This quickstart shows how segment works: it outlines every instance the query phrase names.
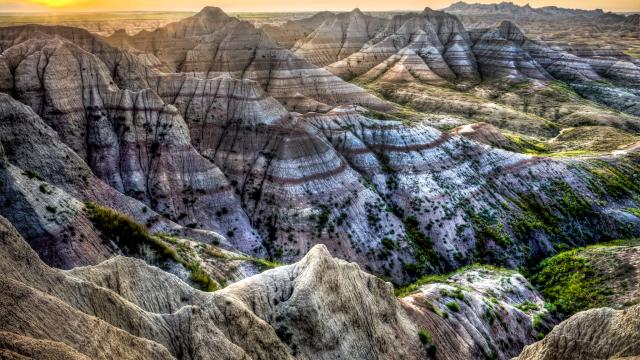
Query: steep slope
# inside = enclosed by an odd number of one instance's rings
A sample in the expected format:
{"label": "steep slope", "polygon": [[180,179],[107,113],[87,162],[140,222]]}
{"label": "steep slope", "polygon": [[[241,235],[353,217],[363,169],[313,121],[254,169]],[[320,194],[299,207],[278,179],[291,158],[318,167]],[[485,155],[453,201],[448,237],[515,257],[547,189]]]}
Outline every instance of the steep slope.
{"label": "steep slope", "polygon": [[[470,49],[468,35],[461,23],[453,16],[427,8],[420,14],[397,15],[383,27],[361,50],[331,64],[326,66],[329,71],[345,79],[351,79],[364,74],[373,69],[398,53],[416,55],[422,60],[417,65],[422,68],[416,71],[425,71],[429,69],[438,77],[451,81],[457,80],[473,82],[477,80],[475,60]],[[384,66],[392,69],[397,61],[387,61]],[[382,69],[377,69],[376,74],[380,74]],[[411,73],[412,69],[408,67],[407,71]]]}
{"label": "steep slope", "polygon": [[[638,231],[636,218],[620,217],[620,208],[636,207],[635,188],[596,190],[606,181],[596,173],[599,165],[613,170],[621,183],[634,183],[638,160],[632,155],[593,166],[590,162],[552,160],[509,153],[437,131],[426,121],[385,121],[366,118],[358,107],[344,106],[325,113],[291,114],[253,81],[219,77],[205,80],[185,74],[165,74],[149,66],[135,54],[115,48],[79,29],[50,28],[51,35],[44,34],[42,27],[33,26],[0,30],[4,52],[0,60],[3,89],[31,107],[90,167],[92,171],[113,188],[145,203],[131,215],[141,212],[145,205],[176,223],[222,234],[227,241],[217,240],[229,248],[289,262],[297,260],[317,243],[324,243],[335,255],[358,262],[370,271],[401,283],[427,272],[439,272],[481,259],[512,266],[555,252],[554,246],[559,243],[577,246],[612,237],[628,236]],[[458,26],[446,16],[427,11],[412,21],[425,25],[442,20],[441,32],[457,37]],[[74,64],[78,77],[66,76],[67,64]],[[607,232],[593,230],[596,220]],[[24,164],[28,158],[24,151],[18,156]],[[536,119],[544,130],[545,120]]]}
{"label": "steep slope", "polygon": [[[616,309],[623,309],[640,301],[640,279],[638,266],[640,262],[640,247],[637,240],[615,241],[611,243],[592,246],[566,251],[545,260],[535,267],[529,277],[532,282],[554,307],[558,313],[566,317],[580,311],[598,307],[610,307]],[[628,209],[630,216],[639,215],[637,209]]]}
{"label": "steep slope", "polygon": [[[61,140],[83,159],[96,175],[120,192],[144,202],[151,208],[170,219],[192,227],[203,227],[223,234],[234,229],[242,236],[243,242],[235,244],[237,248],[250,251],[259,246],[244,213],[239,207],[237,198],[224,176],[216,166],[204,158],[192,147],[187,126],[175,107],[165,104],[155,91],[145,90],[137,92],[122,90],[115,86],[104,63],[94,55],[65,40],[54,37],[23,42],[6,50],[2,59],[11,65],[14,80],[9,88],[3,90],[12,94],[35,110],[60,136]],[[77,69],[69,76],[69,64],[77,64]],[[223,208],[227,209],[223,217],[214,216]],[[11,110],[3,113],[10,116]]]}
{"label": "steep slope", "polygon": [[[385,26],[386,20],[366,15],[364,15],[359,9],[355,9],[349,13],[343,13],[330,17],[320,24],[316,26],[312,33],[308,35],[305,39],[298,42],[293,46],[292,51],[315,65],[322,67],[346,57],[359,50]],[[315,19],[311,18],[308,24],[312,26]]]}
{"label": "steep slope", "polygon": [[[462,269],[447,278],[440,276],[425,277],[406,289],[400,289],[401,293],[414,290],[400,299],[403,306],[409,313],[416,325],[432,331],[432,345],[437,359],[509,359],[518,354],[524,346],[533,342],[556,322],[546,309],[543,299],[520,274],[504,270],[474,266],[468,269]],[[464,347],[457,344],[469,344]]]}
{"label": "steep slope", "polygon": [[[395,298],[390,284],[361,271],[357,265],[333,258],[324,246],[316,246],[298,263],[280,267],[246,279],[213,293],[203,293],[191,288],[172,275],[131,258],[115,257],[96,266],[75,268],[71,272],[52,269],[42,263],[9,223],[0,217],[0,269],[3,273],[1,302],[0,345],[3,354],[34,356],[46,351],[51,356],[58,354],[67,358],[87,358],[228,359],[331,359],[339,357],[358,359],[419,359],[427,357],[437,348],[437,357],[443,359],[464,359],[491,351],[483,336],[503,336],[508,325],[511,337],[516,337],[509,351],[498,346],[492,354],[496,359],[503,359],[521,346],[520,339],[530,339],[532,331],[530,317],[545,311],[531,310],[531,304],[541,301],[520,275],[476,268],[453,277],[445,284],[434,284],[421,288],[421,292],[400,300]],[[448,300],[459,301],[460,310],[428,310],[427,304],[434,302],[438,308]]]}
{"label": "steep slope", "polygon": [[267,93],[275,97],[291,110],[304,111],[326,109],[322,104],[334,105],[349,103],[358,103],[376,108],[387,109],[388,105],[354,85],[344,82],[323,69],[315,66],[288,50],[278,46],[261,30],[248,23],[226,15],[220,8],[207,7],[194,16],[158,29],[153,32],[142,32],[131,37],[121,36],[108,38],[112,44],[125,48],[131,47],[157,56],[171,71],[189,73],[201,78],[209,78],[226,75],[241,79],[251,79],[257,81]]}
{"label": "steep slope", "polygon": [[636,305],[625,310],[615,310],[608,308],[599,308],[578,313],[557,326],[541,341],[526,347],[522,353],[515,359],[520,360],[565,359],[569,360],[576,359],[632,359],[640,355],[640,340],[638,336],[640,332],[640,305]]}

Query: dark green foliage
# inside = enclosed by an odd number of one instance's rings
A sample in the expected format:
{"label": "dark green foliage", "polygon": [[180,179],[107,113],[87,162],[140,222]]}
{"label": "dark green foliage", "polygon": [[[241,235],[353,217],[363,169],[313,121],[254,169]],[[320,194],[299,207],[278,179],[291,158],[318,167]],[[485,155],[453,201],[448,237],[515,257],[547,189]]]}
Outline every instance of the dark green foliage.
{"label": "dark green foliage", "polygon": [[140,245],[147,243],[153,243],[147,230],[127,216],[119,213],[109,208],[101,206],[91,202],[86,204],[86,207],[89,217],[99,231],[104,239],[112,241],[122,248],[128,249],[130,253],[135,253]]}
{"label": "dark green foliage", "polygon": [[21,174],[28,177],[31,179],[35,179],[41,181],[45,181],[45,180],[41,175],[36,172],[32,170],[27,170],[25,171]]}
{"label": "dark green foliage", "polygon": [[[593,168],[588,169],[598,180],[600,184],[593,184],[592,189],[593,191],[602,195],[608,194],[615,198],[622,199],[634,193],[640,193],[640,167],[635,163],[628,164],[624,163],[615,167],[604,161],[594,161]],[[600,190],[603,186],[606,192]]]}
{"label": "dark green foliage", "polygon": [[524,312],[526,312],[532,310],[539,310],[539,308],[537,304],[527,301],[524,302],[516,306],[518,309]]}
{"label": "dark green foliage", "polygon": [[406,271],[415,271],[419,272],[423,271],[427,265],[432,270],[436,269],[440,264],[440,256],[433,248],[433,244],[431,238],[420,230],[418,221],[416,217],[411,216],[404,219],[405,231],[409,242],[413,245],[416,255],[417,262],[415,268],[405,267]]}
{"label": "dark green foliage", "polygon": [[395,244],[393,240],[389,239],[388,237],[383,237],[385,238],[382,238],[381,242],[385,249],[392,250],[395,248]]}
{"label": "dark green foliage", "polygon": [[432,337],[430,333],[426,330],[425,329],[421,329],[418,333],[419,338],[422,343],[424,344],[428,344],[432,342]]}
{"label": "dark green foliage", "polygon": [[418,333],[418,336],[426,351],[429,356],[434,357],[437,351],[437,349],[433,342],[431,334],[425,329],[421,329]]}
{"label": "dark green foliage", "polygon": [[318,217],[318,230],[320,230],[324,228],[327,224],[329,220],[330,212],[329,208],[326,206],[321,206],[321,210],[322,210]]}
{"label": "dark green foliage", "polygon": [[469,211],[469,216],[473,223],[477,235],[481,241],[485,241],[490,240],[503,247],[510,245],[513,241],[505,229],[503,224],[498,222],[494,214],[485,209],[484,209],[479,212],[472,210]]}

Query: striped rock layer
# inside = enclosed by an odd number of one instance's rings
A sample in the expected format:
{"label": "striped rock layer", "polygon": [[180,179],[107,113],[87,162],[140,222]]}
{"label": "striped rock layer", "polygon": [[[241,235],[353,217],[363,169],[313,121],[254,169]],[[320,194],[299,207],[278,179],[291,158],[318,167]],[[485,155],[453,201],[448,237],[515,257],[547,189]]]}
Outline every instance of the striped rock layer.
{"label": "striped rock layer", "polygon": [[[461,137],[448,135],[424,124],[410,124],[366,118],[354,105],[336,107],[326,112],[291,113],[255,81],[222,76],[206,78],[187,73],[166,73],[157,66],[153,56],[114,47],[84,31],[72,28],[27,26],[0,30],[0,89],[10,105],[0,113],[7,125],[19,130],[16,113],[41,125],[22,134],[13,130],[2,139],[7,161],[16,168],[11,175],[31,169],[26,146],[32,146],[28,139],[43,131],[57,134],[51,151],[42,151],[32,169],[42,174],[45,183],[60,185],[78,201],[97,200],[147,222],[152,213],[159,225],[156,230],[193,228],[191,237],[217,237],[224,247],[287,261],[297,260],[314,245],[323,242],[334,255],[355,261],[368,270],[401,282],[427,271],[441,271],[473,261],[493,261],[513,265],[552,252],[557,241],[578,245],[603,238],[589,230],[597,220],[610,236],[637,229],[637,219],[619,216],[618,201],[594,203],[593,178],[578,162],[556,161],[498,150]],[[425,33],[424,38],[453,47],[466,36],[448,17],[426,12],[408,23],[425,28],[430,21],[442,21],[439,32]],[[552,226],[576,234],[571,239],[558,238],[553,231],[518,230],[519,221],[534,207],[542,204],[551,215]],[[69,178],[86,176],[88,183],[57,180],[46,163],[62,163],[73,154],[83,172],[69,168]],[[195,17],[179,26],[173,35],[210,33],[212,28]],[[95,188],[105,188],[128,201],[110,201],[106,197],[84,195]],[[582,212],[566,212],[566,194],[578,194]],[[38,241],[76,250],[74,243],[56,244],[55,231],[38,231],[49,236]],[[3,214],[25,232],[29,224],[9,208]],[[37,206],[26,195],[24,201],[46,220],[48,203]],[[447,67],[454,76],[466,76],[469,66]],[[75,256],[68,264],[93,263],[99,258]],[[108,256],[109,250],[99,249],[100,256]],[[630,196],[624,208],[636,201]],[[506,36],[518,34],[506,28]],[[634,172],[632,164],[622,170]],[[35,192],[37,183],[26,190]],[[452,41],[444,42],[447,33]]]}

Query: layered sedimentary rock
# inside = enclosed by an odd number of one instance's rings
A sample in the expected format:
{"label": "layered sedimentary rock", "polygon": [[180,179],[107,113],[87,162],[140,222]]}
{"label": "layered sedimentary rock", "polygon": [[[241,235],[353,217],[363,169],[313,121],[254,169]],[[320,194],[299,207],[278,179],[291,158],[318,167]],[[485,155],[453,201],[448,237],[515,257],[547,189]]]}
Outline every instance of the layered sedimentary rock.
{"label": "layered sedimentary rock", "polygon": [[[297,20],[296,26],[306,26],[314,32],[297,41],[293,49],[299,54],[345,79],[356,79],[361,83],[381,82],[390,83],[422,83],[440,85],[452,82],[463,88],[479,82],[498,80],[514,82],[535,80],[540,81],[562,80],[568,82],[583,96],[631,114],[638,114],[637,104],[637,89],[640,72],[637,61],[622,52],[604,49],[583,51],[577,50],[567,45],[562,46],[532,40],[524,35],[514,23],[507,21],[488,27],[467,31],[457,18],[445,13],[427,9],[419,14],[397,15],[390,19],[366,17],[357,11],[337,17],[319,23],[316,18]],[[349,49],[343,52],[344,43]]]}
{"label": "layered sedimentary rock", "polygon": [[361,50],[325,67],[331,72],[343,78],[353,78],[361,75],[382,63],[400,51],[412,51],[422,58],[422,62],[438,76],[450,80],[473,80],[475,76],[475,61],[471,52],[467,33],[455,17],[428,8],[418,14],[397,15],[385,24]]}
{"label": "layered sedimentary rock", "polygon": [[[12,64],[14,81],[11,88],[5,89],[30,106],[60,135],[60,139],[89,164],[93,173],[117,190],[144,203],[167,218],[185,225],[213,230],[223,234],[234,230],[244,241],[236,247],[248,252],[260,247],[256,234],[252,233],[246,216],[239,207],[237,197],[229,183],[217,167],[198,153],[191,144],[188,127],[176,108],[163,102],[158,93],[162,94],[165,88],[173,89],[175,81],[157,82],[158,92],[147,90],[135,91],[122,90],[115,85],[105,64],[96,56],[81,49],[74,44],[58,38],[31,40],[12,47],[3,53],[5,62]],[[69,64],[79,64],[69,76]],[[29,49],[28,56],[22,57],[22,48]]]}
{"label": "layered sedimentary rock", "polygon": [[262,28],[272,40],[274,40],[277,44],[286,48],[291,48],[300,40],[306,37],[313,32],[317,27],[321,25],[326,21],[331,19],[335,19],[336,15],[335,13],[328,11],[321,11],[308,18],[293,20],[287,20],[284,24],[280,25],[265,24]]}
{"label": "layered sedimentary rock", "polygon": [[335,15],[318,25],[305,39],[298,42],[292,48],[295,54],[301,56],[310,62],[318,66],[322,67],[344,58],[358,51],[385,26],[387,20],[365,15],[358,9],[354,9],[352,12]]}
{"label": "layered sedimentary rock", "polygon": [[[554,324],[554,319],[544,308],[544,300],[520,274],[502,270],[493,270],[477,267],[452,276],[445,281],[421,286],[411,294],[399,300],[417,326],[432,330],[433,343],[436,347],[436,357],[450,359],[480,359],[485,358],[508,359],[519,354],[523,346],[534,342],[540,334]],[[533,318],[542,319],[540,324],[533,325]],[[464,343],[470,346],[456,347],[455,343]],[[457,353],[449,353],[453,348],[457,349]]]}
{"label": "layered sedimentary rock", "polygon": [[530,55],[521,48],[525,40],[524,34],[512,23],[506,21],[501,23],[498,27],[483,34],[474,44],[473,50],[479,65],[479,67],[484,79],[500,78],[513,79],[528,79],[551,80],[551,77],[542,66],[532,59]]}
{"label": "layered sedimentary rock", "polygon": [[381,108],[389,108],[385,103],[354,85],[344,82],[327,71],[315,66],[288,50],[277,45],[261,30],[248,23],[226,15],[218,8],[207,7],[194,16],[158,29],[153,32],[142,32],[134,36],[128,37],[123,35],[110,38],[112,44],[125,48],[131,47],[156,56],[174,72],[189,73],[202,78],[209,78],[224,75],[242,79],[251,79],[257,81],[267,93],[273,96],[292,110],[303,111],[322,109],[318,103],[332,105],[348,103],[360,103],[364,105]]}
{"label": "layered sedimentary rock", "polygon": [[[314,245],[322,242],[336,255],[358,262],[369,270],[403,282],[425,271],[440,271],[479,259],[517,265],[526,260],[525,253],[540,256],[553,251],[556,241],[578,245],[602,239],[604,234],[587,231],[597,217],[612,236],[636,227],[636,220],[616,218],[617,201],[599,203],[594,200],[609,195],[591,192],[593,182],[601,183],[577,162],[571,164],[497,150],[459,137],[447,135],[421,122],[380,121],[365,117],[367,110],[348,105],[323,113],[290,113],[253,80],[222,77],[206,79],[183,73],[166,74],[149,64],[138,53],[117,49],[79,29],[30,26],[0,30],[3,54],[0,58],[2,89],[32,108],[60,137],[108,186],[145,203],[134,210],[112,206],[136,217],[145,206],[177,224],[217,232],[226,237],[222,244],[243,251],[287,261],[296,261]],[[436,41],[456,47],[464,29],[449,16],[429,11],[396,19],[397,25],[432,29],[415,41]],[[200,15],[157,32],[159,37],[170,28],[178,38],[182,31],[208,34],[213,28],[202,18],[211,16],[239,27],[245,26],[214,10],[206,9]],[[523,230],[520,224],[539,203],[552,215]],[[566,213],[562,200],[570,192],[583,211]],[[576,237],[560,238],[552,229],[568,228]],[[449,68],[451,81],[465,68]],[[432,24],[441,24],[437,33]],[[626,174],[635,168],[629,164]]]}
{"label": "layered sedimentary rock", "polygon": [[639,337],[640,331],[640,305],[636,305],[624,310],[615,310],[608,308],[601,308],[584,311],[577,314],[555,327],[544,339],[532,345],[527,346],[522,353],[515,359],[522,360],[583,359],[587,360],[594,359],[609,359],[636,358],[640,353],[640,341]]}
{"label": "layered sedimentary rock", "polygon": [[[521,346],[520,341],[531,336],[530,316],[545,311],[517,309],[522,304],[539,304],[541,300],[520,275],[477,269],[453,277],[445,283],[427,285],[414,294],[400,300],[394,298],[392,285],[361,271],[357,265],[333,258],[324,246],[316,246],[298,263],[280,267],[246,279],[213,293],[204,293],[191,288],[174,276],[134,259],[118,257],[94,266],[62,271],[45,266],[6,219],[0,218],[0,267],[3,273],[1,302],[0,347],[3,355],[39,357],[41,353],[79,359],[91,358],[218,359],[281,359],[298,358],[313,359],[354,358],[422,359],[428,356],[430,346],[436,346],[438,359],[464,359],[492,351],[494,358],[503,359]],[[511,342],[510,350],[505,350],[499,345],[488,345],[483,336],[497,336]],[[443,306],[449,301],[459,301],[459,310],[455,311]],[[419,332],[432,334],[428,344],[419,338]]]}
{"label": "layered sedimentary rock", "polygon": [[457,135],[464,136],[478,142],[511,151],[517,150],[517,146],[499,131],[496,127],[486,123],[481,122],[462,126],[452,129],[450,133]]}

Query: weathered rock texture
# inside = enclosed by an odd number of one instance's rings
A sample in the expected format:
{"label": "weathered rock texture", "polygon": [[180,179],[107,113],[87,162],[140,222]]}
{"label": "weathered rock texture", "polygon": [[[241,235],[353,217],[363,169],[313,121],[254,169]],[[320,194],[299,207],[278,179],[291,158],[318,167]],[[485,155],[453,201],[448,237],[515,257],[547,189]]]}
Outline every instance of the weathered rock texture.
{"label": "weathered rock texture", "polygon": [[[447,284],[431,285],[400,301],[394,297],[392,285],[361,271],[357,265],[333,258],[324,246],[316,246],[298,263],[280,267],[246,279],[213,293],[202,293],[188,286],[172,275],[132,258],[116,257],[98,265],[63,271],[45,266],[6,219],[0,218],[0,268],[2,272],[0,304],[0,347],[3,355],[45,358],[59,356],[76,359],[141,358],[168,359],[340,359],[421,359],[427,357],[427,347],[420,342],[417,331],[426,330],[433,334],[433,342],[438,348],[438,359],[467,359],[494,347],[487,344],[484,336],[503,336],[520,340],[529,338],[531,331],[529,316],[514,307],[526,300],[537,303],[541,301],[520,275],[503,275],[487,270],[476,270],[455,276]],[[449,297],[433,289],[455,289],[464,287],[461,311],[445,318],[425,309],[423,299],[428,298],[437,303],[446,301]],[[493,354],[502,360],[508,353],[498,347]],[[485,315],[494,310],[498,321]],[[519,342],[508,351],[516,351]]]}
{"label": "weathered rock texture", "polygon": [[571,317],[557,326],[542,340],[526,347],[522,353],[515,359],[520,360],[548,360],[559,359],[568,360],[622,359],[633,359],[640,356],[640,305],[636,305],[624,310],[615,310],[608,308],[601,308],[584,311]]}
{"label": "weathered rock texture", "polygon": [[[448,278],[445,282],[428,284],[420,287],[413,293],[399,300],[417,326],[432,330],[433,342],[436,346],[436,359],[481,359],[485,358],[508,359],[519,354],[522,347],[535,341],[539,333],[554,323],[554,319],[544,308],[544,300],[520,274],[501,270],[493,270],[477,267],[459,273]],[[544,323],[534,330],[533,318],[544,319]]]}
{"label": "weathered rock texture", "polygon": [[207,7],[194,16],[168,25],[151,32],[143,32],[130,37],[121,33],[108,39],[112,44],[125,48],[133,48],[155,55],[173,72],[189,73],[202,78],[210,78],[224,75],[242,79],[251,79],[259,83],[266,92],[280,101],[291,110],[304,111],[326,109],[327,105],[357,103],[382,109],[390,108],[386,103],[356,86],[345,82],[323,69],[315,66],[288,50],[277,45],[261,30],[248,23],[228,16],[220,8]]}
{"label": "weathered rock texture", "polygon": [[[479,82],[496,80],[519,81],[527,80],[548,81],[555,79],[569,82],[582,96],[637,116],[639,65],[637,60],[619,51],[567,46],[558,46],[526,37],[514,23],[508,21],[468,31],[455,16],[428,8],[420,13],[397,15],[391,19],[375,18],[364,15],[357,9],[348,14],[326,15],[319,22],[319,16],[306,20],[299,20],[282,25],[284,30],[302,28],[314,31],[299,39],[292,48],[297,54],[345,79],[357,78],[359,82],[381,81],[395,83],[417,82],[440,85],[450,82],[466,87]],[[581,16],[596,18],[605,16],[600,12],[577,12]],[[522,9],[512,4],[501,4],[499,7]],[[555,10],[542,8],[535,11],[546,14]],[[626,17],[610,14],[620,22]],[[507,16],[507,19],[518,20],[518,16]],[[459,8],[467,4],[458,4],[452,7]],[[557,9],[559,13],[566,9]]]}

